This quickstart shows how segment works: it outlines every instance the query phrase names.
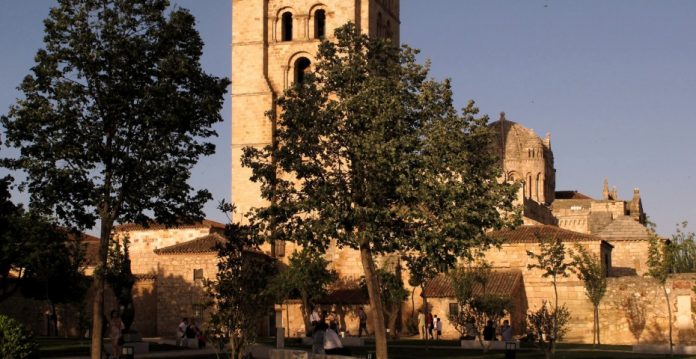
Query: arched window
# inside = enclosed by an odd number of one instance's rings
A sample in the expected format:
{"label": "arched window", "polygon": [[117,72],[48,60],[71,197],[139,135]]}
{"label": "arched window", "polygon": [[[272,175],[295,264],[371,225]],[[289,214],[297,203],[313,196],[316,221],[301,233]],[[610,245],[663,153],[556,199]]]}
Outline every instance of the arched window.
{"label": "arched window", "polygon": [[386,29],[385,34],[386,38],[391,39],[392,39],[392,35],[393,35],[391,27],[391,24],[389,20],[387,20],[386,25]]}
{"label": "arched window", "polygon": [[291,41],[293,37],[293,16],[291,12],[284,12],[282,15],[282,26],[281,33],[282,33],[281,37],[282,41]]}
{"label": "arched window", "polygon": [[321,9],[315,12],[314,19],[314,33],[316,39],[324,39],[326,30],[326,14],[325,10]]}
{"label": "arched window", "polygon": [[294,68],[294,76],[295,84],[301,84],[305,80],[305,75],[309,70],[311,64],[310,60],[305,57],[301,57],[295,61]]}

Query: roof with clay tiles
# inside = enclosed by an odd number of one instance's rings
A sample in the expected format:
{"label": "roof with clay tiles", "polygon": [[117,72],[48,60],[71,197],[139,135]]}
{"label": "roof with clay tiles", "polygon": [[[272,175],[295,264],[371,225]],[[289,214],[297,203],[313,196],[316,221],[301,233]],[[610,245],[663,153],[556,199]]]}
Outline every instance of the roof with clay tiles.
{"label": "roof with clay tiles", "polygon": [[556,191],[555,194],[555,199],[558,200],[592,200],[592,198],[586,195],[575,190],[570,190],[568,191]]}
{"label": "roof with clay tiles", "polygon": [[118,232],[128,231],[147,230],[175,229],[203,228],[209,228],[224,229],[225,225],[221,223],[211,220],[206,219],[197,222],[189,223],[184,223],[179,225],[168,227],[166,225],[162,224],[152,221],[149,225],[145,226],[141,225],[142,224],[130,223],[122,224],[114,227],[114,230]]}
{"label": "roof with clay tiles", "polygon": [[154,252],[159,255],[166,254],[181,254],[204,253],[217,253],[216,245],[227,241],[224,237],[217,233],[213,233],[188,241],[176,244],[171,246],[155,249]]}
{"label": "roof with clay tiles", "polygon": [[610,247],[611,245],[598,236],[576,232],[549,225],[525,225],[509,230],[492,231],[486,235],[501,240],[504,244],[513,243],[537,243],[542,239],[558,238],[565,242],[592,241],[602,242]]}
{"label": "roof with clay tiles", "polygon": [[622,216],[613,221],[597,233],[597,236],[609,241],[632,240],[647,240],[651,238],[652,234],[649,229],[629,216]]}
{"label": "roof with clay tiles", "polygon": [[[522,273],[518,270],[509,270],[507,271],[492,271],[489,277],[486,287],[486,293],[498,296],[508,297],[512,297],[522,284]],[[425,295],[430,298],[451,298],[455,297],[454,291],[450,277],[444,274],[440,274],[427,283],[424,290]],[[483,287],[477,283],[474,287],[474,295],[479,296],[483,294]]]}

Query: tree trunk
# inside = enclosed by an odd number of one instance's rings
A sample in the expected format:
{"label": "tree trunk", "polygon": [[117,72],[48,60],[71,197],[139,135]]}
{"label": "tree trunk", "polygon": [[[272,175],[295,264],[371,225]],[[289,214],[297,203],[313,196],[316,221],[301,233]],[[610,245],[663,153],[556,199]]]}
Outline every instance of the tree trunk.
{"label": "tree trunk", "polygon": [[411,321],[415,320],[416,316],[415,307],[415,300],[414,298],[416,287],[414,287],[413,286],[411,295],[412,305]]}
{"label": "tree trunk", "polygon": [[396,329],[396,324],[398,317],[399,308],[399,304],[393,304],[394,308],[390,308],[388,322],[388,326],[391,338],[396,339],[398,339],[398,337]]}
{"label": "tree trunk", "polygon": [[599,311],[599,307],[597,306],[595,307],[596,325],[597,341],[597,345],[601,345],[600,334],[600,324],[599,319],[600,321]]}
{"label": "tree trunk", "polygon": [[362,238],[360,245],[360,254],[369,296],[370,305],[372,309],[372,319],[374,331],[376,352],[377,359],[388,359],[388,355],[384,315],[379,287],[377,279],[374,261],[368,240]]}
{"label": "tree trunk", "polygon": [[673,355],[673,338],[672,333],[673,335],[672,322],[672,317],[671,304],[665,283],[662,286],[666,301],[667,305],[668,312],[669,334],[669,350],[670,348],[669,354],[671,358]]}
{"label": "tree trunk", "polygon": [[553,278],[553,285],[555,297],[555,304],[553,320],[553,328],[551,342],[551,355],[554,356],[555,354],[555,344],[557,339],[558,327],[557,317],[558,315],[558,295],[555,275]]}
{"label": "tree trunk", "polygon": [[113,226],[113,219],[108,219],[102,216],[101,223],[101,227],[99,253],[99,260],[96,268],[94,272],[94,292],[92,320],[91,359],[100,359],[102,351],[103,344],[102,340],[104,335],[103,331],[104,305],[104,292],[105,288],[104,271],[106,267],[108,251],[108,246],[111,235],[111,231]]}
{"label": "tree trunk", "polygon": [[54,302],[52,301],[50,301],[50,303],[52,314],[51,314],[53,319],[54,333],[57,338],[59,336],[58,329],[57,319],[56,306]]}
{"label": "tree trunk", "polygon": [[303,292],[302,294],[301,292],[301,311],[305,329],[305,334],[309,334],[310,332],[310,325],[311,327],[310,319],[310,315],[309,302],[307,294]]}

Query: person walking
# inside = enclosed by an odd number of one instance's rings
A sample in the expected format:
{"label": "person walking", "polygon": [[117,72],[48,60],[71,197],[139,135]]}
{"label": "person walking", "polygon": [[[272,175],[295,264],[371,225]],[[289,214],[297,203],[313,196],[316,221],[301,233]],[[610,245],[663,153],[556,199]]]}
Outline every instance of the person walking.
{"label": "person walking", "polygon": [[188,320],[185,316],[179,324],[177,330],[178,336],[177,345],[180,346],[186,346],[186,330],[188,327]]}
{"label": "person walking", "polygon": [[358,337],[361,337],[364,329],[366,336],[370,334],[369,333],[367,329],[367,320],[368,318],[366,313],[363,308],[364,307],[359,307],[358,311],[359,325],[359,330]]}
{"label": "person walking", "polygon": [[433,327],[434,319],[432,313],[428,312],[426,316],[427,335],[426,337],[430,339],[433,339]]}
{"label": "person walking", "polygon": [[486,341],[492,341],[496,340],[496,331],[492,320],[487,320],[487,324],[484,328],[483,333],[483,339]]}
{"label": "person walking", "polygon": [[422,310],[418,309],[418,328],[420,333],[421,339],[426,339],[426,329],[427,331],[426,324],[425,315]]}
{"label": "person walking", "polygon": [[442,322],[440,317],[435,316],[435,331],[436,339],[439,340],[442,334]]}
{"label": "person walking", "polygon": [[111,341],[112,349],[112,358],[117,359],[120,357],[121,352],[121,348],[123,344],[123,339],[122,332],[125,327],[119,316],[118,310],[112,310],[110,314],[109,329]]}
{"label": "person walking", "polygon": [[509,323],[509,320],[504,320],[503,323],[501,330],[501,334],[502,340],[508,342],[508,341],[512,341],[513,336],[513,332],[512,328]]}

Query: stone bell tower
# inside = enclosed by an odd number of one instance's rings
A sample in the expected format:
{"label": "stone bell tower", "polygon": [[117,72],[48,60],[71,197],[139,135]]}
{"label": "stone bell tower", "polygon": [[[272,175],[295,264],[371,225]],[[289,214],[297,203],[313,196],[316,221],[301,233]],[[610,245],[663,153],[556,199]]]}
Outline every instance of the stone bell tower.
{"label": "stone bell tower", "polygon": [[263,204],[258,185],[250,181],[251,169],[241,167],[242,149],[247,146],[261,147],[270,144],[275,120],[265,115],[272,108],[275,99],[296,81],[301,80],[305,72],[311,70],[318,44],[323,39],[331,40],[335,28],[352,21],[360,31],[371,36],[390,37],[395,43],[399,44],[399,0],[232,0],[232,64],[231,109],[232,115],[231,138],[231,200],[239,209],[234,219],[239,221],[241,213],[246,213],[249,209]]}

